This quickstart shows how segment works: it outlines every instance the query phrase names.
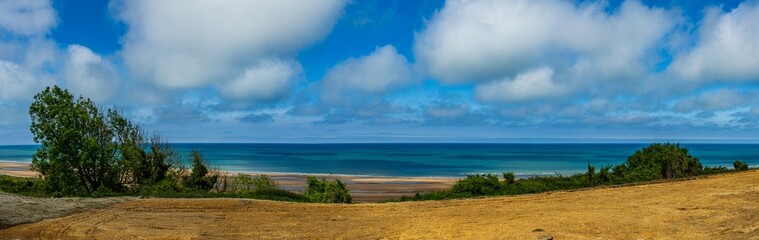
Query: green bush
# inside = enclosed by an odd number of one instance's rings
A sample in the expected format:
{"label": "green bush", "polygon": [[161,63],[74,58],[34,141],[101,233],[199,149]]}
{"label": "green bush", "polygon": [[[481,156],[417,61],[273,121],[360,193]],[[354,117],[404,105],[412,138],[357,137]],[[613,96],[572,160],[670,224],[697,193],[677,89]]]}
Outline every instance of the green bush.
{"label": "green bush", "polygon": [[702,169],[702,174],[713,174],[729,172],[730,171],[728,168],[721,166],[717,166],[719,167],[704,167],[703,171]]}
{"label": "green bush", "polygon": [[612,179],[612,174],[610,173],[611,165],[607,165],[607,166],[602,167],[599,171],[597,179],[600,183],[607,183],[611,181]]}
{"label": "green bush", "polygon": [[516,180],[515,175],[513,172],[504,172],[503,175],[504,179],[504,183],[507,184],[513,184],[515,181]]}
{"label": "green bush", "polygon": [[741,171],[748,170],[749,167],[748,164],[745,163],[739,160],[736,160],[734,163],[734,169],[738,171]]}
{"label": "green bush", "polygon": [[255,188],[256,193],[257,192],[263,192],[271,190],[279,189],[278,184],[272,180],[272,179],[267,176],[262,174],[252,178],[252,183]]}
{"label": "green bush", "polygon": [[[656,143],[637,151],[627,159],[623,166],[619,168],[620,174],[629,181],[647,181],[659,179],[668,179],[698,175],[701,171],[703,167],[698,158],[695,158],[689,154],[687,149],[681,147],[677,144],[668,143],[662,144]],[[615,167],[615,173],[618,169]]]}
{"label": "green bush", "polygon": [[47,186],[46,182],[39,178],[35,178],[15,177],[4,175],[0,175],[0,191],[5,192],[30,196],[44,197],[48,196],[47,191],[48,186]]}
{"label": "green bush", "polygon": [[587,178],[588,178],[588,182],[592,184],[596,181],[594,180],[595,172],[595,167],[589,163],[588,164],[588,170],[586,174]]}
{"label": "green bush", "polygon": [[348,203],[352,202],[352,198],[347,189],[345,183],[336,178],[334,181],[327,181],[326,179],[318,180],[317,178],[309,176],[307,179],[307,183],[306,188],[304,194],[309,200],[313,202],[330,203]]}
{"label": "green bush", "polygon": [[459,180],[455,182],[451,190],[453,194],[467,194],[472,196],[493,195],[498,193],[501,189],[501,185],[498,180],[497,176],[492,174],[477,174],[473,175],[469,175],[464,179]]}
{"label": "green bush", "polygon": [[140,190],[140,195],[145,196],[171,196],[181,192],[185,190],[181,186],[177,185],[175,180],[167,178],[157,183],[143,186]]}
{"label": "green bush", "polygon": [[252,178],[249,174],[239,173],[234,179],[234,186],[226,186],[231,189],[230,190],[238,192],[251,192],[256,189],[255,188],[254,184],[253,186]]}

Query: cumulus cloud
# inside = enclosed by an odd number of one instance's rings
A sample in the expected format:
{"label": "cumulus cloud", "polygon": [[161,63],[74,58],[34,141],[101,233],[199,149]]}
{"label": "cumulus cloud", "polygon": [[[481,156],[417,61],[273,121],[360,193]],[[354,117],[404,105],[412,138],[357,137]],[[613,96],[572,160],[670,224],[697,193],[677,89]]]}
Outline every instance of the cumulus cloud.
{"label": "cumulus cloud", "polygon": [[23,100],[30,101],[33,93],[41,88],[41,81],[38,80],[34,73],[14,63],[0,60],[0,87],[0,100]]}
{"label": "cumulus cloud", "polygon": [[408,121],[402,116],[409,113],[413,114],[417,111],[399,102],[390,101],[383,99],[371,98],[369,99],[357,99],[351,102],[346,102],[338,107],[333,108],[326,114],[322,120],[315,122],[318,124],[340,124],[352,122],[357,123],[382,124],[400,123]]}
{"label": "cumulus cloud", "polygon": [[153,109],[153,115],[156,119],[155,120],[160,123],[200,123],[207,122],[211,121],[210,117],[205,113],[197,109],[197,107],[184,104],[175,106],[157,107]]}
{"label": "cumulus cloud", "polygon": [[281,97],[289,94],[293,82],[297,75],[302,71],[300,65],[293,61],[266,60],[254,66],[248,68],[239,76],[235,79],[218,87],[220,93],[223,98],[239,100],[245,100],[268,101],[279,99]]}
{"label": "cumulus cloud", "polygon": [[423,109],[424,123],[428,125],[474,126],[475,125],[480,126],[487,125],[488,121],[492,121],[492,115],[474,109],[470,104],[458,102],[459,103],[447,102],[434,102]]}
{"label": "cumulus cloud", "polygon": [[759,4],[755,1],[741,4],[730,12],[724,13],[718,8],[712,8],[708,9],[699,29],[697,44],[692,50],[676,58],[670,67],[670,71],[683,79],[699,81],[726,81],[759,80],[759,30]]}
{"label": "cumulus cloud", "polygon": [[398,53],[396,49],[391,45],[388,45],[378,48],[370,54],[356,59],[352,58],[344,61],[338,64],[326,73],[323,83],[323,97],[330,99],[338,98],[346,91],[357,91],[362,93],[375,94],[380,94],[385,93],[392,89],[407,85],[412,82],[414,78],[410,65],[405,57]]}
{"label": "cumulus cloud", "polygon": [[[119,16],[128,26],[128,32],[124,38],[123,53],[124,62],[134,77],[149,81],[160,87],[184,89],[218,84],[234,80],[240,84],[253,80],[240,80],[253,68],[270,65],[257,65],[261,60],[294,55],[296,51],[324,37],[331,29],[342,10],[345,0],[305,1],[204,1],[200,0],[184,1],[163,1],[140,0],[136,1],[118,1],[112,5]],[[242,93],[235,96],[243,98]]]}
{"label": "cumulus cloud", "polygon": [[28,113],[28,109],[19,108],[15,106],[9,106],[2,104],[0,104],[0,119],[0,126],[11,126],[24,121],[29,121]]}
{"label": "cumulus cloud", "polygon": [[51,28],[57,24],[57,20],[55,12],[51,5],[49,0],[4,0],[0,2],[0,29],[3,29],[11,33],[24,36],[41,35],[47,34]]}
{"label": "cumulus cloud", "polygon": [[680,112],[690,112],[700,110],[725,110],[743,107],[756,97],[756,94],[752,94],[751,92],[742,92],[730,89],[722,89],[708,92],[703,94],[686,98],[676,102],[673,106],[673,110]]}
{"label": "cumulus cloud", "polygon": [[109,100],[118,92],[120,85],[119,77],[112,64],[98,55],[92,52],[89,48],[79,45],[70,45],[66,50],[65,63],[61,71],[62,75],[66,80],[67,86],[71,91],[77,94],[82,94],[98,102],[104,102]]}
{"label": "cumulus cloud", "polygon": [[504,79],[478,85],[475,89],[475,94],[478,99],[484,101],[491,101],[512,102],[525,101],[544,98],[554,98],[562,95],[569,89],[565,86],[559,85],[552,80],[554,73],[551,68],[541,68],[518,75],[515,79]]}
{"label": "cumulus cloud", "polygon": [[262,114],[249,114],[239,119],[243,122],[250,123],[265,123],[274,121],[274,116],[270,114],[260,113]]}
{"label": "cumulus cloud", "polygon": [[645,74],[647,66],[645,62],[656,45],[675,24],[675,18],[665,10],[646,7],[636,1],[626,1],[615,12],[607,13],[603,3],[576,4],[565,1],[535,1],[519,0],[511,1],[489,0],[477,0],[471,1],[451,0],[430,20],[427,27],[416,36],[415,51],[420,67],[433,77],[447,83],[455,83],[489,81],[493,79],[512,78],[527,71],[547,65],[562,73],[568,73],[560,77],[583,80],[588,78],[602,80],[629,79]]}

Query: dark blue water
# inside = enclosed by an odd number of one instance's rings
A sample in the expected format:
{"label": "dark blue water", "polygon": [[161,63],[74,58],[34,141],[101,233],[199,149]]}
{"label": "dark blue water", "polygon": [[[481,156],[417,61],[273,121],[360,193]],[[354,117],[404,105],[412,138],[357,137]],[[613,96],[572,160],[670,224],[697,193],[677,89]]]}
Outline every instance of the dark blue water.
{"label": "dark blue water", "polygon": [[[173,144],[174,148],[184,156],[192,149],[199,149],[212,164],[224,170],[235,171],[295,173],[308,173],[391,176],[451,176],[458,177],[474,173],[499,173],[510,170],[520,176],[560,174],[567,175],[586,171],[588,162],[599,168],[605,165],[615,165],[624,162],[628,156],[649,144]],[[743,160],[753,167],[759,165],[759,144],[681,144],[686,148],[706,166],[724,166],[732,169],[732,163],[737,159]],[[0,146],[0,160],[7,161],[30,162],[36,146]]]}

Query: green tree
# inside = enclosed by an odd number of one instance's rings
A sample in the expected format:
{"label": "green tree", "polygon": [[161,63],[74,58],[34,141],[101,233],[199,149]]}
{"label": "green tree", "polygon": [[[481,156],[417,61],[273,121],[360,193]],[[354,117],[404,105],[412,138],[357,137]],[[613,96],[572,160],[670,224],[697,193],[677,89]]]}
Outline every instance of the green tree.
{"label": "green tree", "polygon": [[91,100],[83,97],[76,98],[66,90],[54,85],[35,95],[29,110],[32,123],[30,129],[36,142],[41,146],[33,156],[32,167],[41,174],[50,190],[67,195],[91,194],[97,190],[100,194],[112,191],[124,191],[126,186],[138,188],[143,185],[156,183],[164,179],[175,160],[173,150],[157,136],[147,140],[139,126],[135,125],[116,111],[110,109],[104,110],[99,107]]}
{"label": "green tree", "polygon": [[209,175],[209,172],[207,164],[201,153],[197,150],[193,149],[190,154],[190,158],[192,163],[192,171],[190,175],[185,179],[185,184],[186,186],[202,190],[207,190],[212,188],[218,177],[217,175]]}
{"label": "green tree", "polygon": [[117,190],[121,188],[119,180],[119,170],[115,161],[117,146],[113,141],[114,137],[114,132],[109,126],[103,111],[90,100],[82,97],[76,99],[66,90],[54,86],[36,94],[29,110],[31,121],[30,129],[34,137],[35,142],[40,143],[40,147],[33,156],[32,163],[33,169],[39,172],[53,190],[66,194],[74,194],[91,193],[102,187]]}

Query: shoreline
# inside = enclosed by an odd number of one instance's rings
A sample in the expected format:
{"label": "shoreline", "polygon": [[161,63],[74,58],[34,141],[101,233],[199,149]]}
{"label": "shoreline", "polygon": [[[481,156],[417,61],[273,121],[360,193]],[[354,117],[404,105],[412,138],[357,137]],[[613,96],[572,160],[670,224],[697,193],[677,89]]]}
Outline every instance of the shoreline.
{"label": "shoreline", "polygon": [[[300,192],[304,190],[307,176],[313,176],[319,178],[324,178],[329,180],[338,179],[345,182],[355,202],[379,202],[393,199],[397,199],[403,196],[412,196],[417,193],[422,193],[449,189],[460,178],[450,177],[404,177],[382,176],[369,176],[337,174],[308,174],[286,173],[249,172],[235,171],[219,171],[223,174],[226,174],[231,177],[241,173],[255,176],[264,174],[268,176],[278,183],[279,187],[286,190]],[[6,161],[0,160],[0,175],[6,175],[18,177],[35,177],[39,174],[30,170],[30,163]]]}

